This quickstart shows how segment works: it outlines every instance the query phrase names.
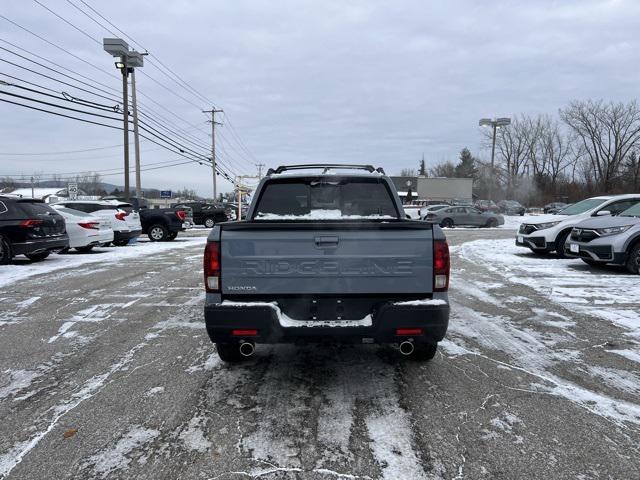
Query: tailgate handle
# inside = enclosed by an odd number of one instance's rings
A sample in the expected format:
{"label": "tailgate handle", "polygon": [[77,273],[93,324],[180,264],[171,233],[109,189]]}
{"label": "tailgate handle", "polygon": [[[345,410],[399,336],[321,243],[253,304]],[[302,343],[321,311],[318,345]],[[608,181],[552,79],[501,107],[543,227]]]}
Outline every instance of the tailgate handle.
{"label": "tailgate handle", "polygon": [[339,242],[339,237],[335,236],[323,236],[321,237],[315,237],[315,243],[317,247],[337,247],[337,246]]}

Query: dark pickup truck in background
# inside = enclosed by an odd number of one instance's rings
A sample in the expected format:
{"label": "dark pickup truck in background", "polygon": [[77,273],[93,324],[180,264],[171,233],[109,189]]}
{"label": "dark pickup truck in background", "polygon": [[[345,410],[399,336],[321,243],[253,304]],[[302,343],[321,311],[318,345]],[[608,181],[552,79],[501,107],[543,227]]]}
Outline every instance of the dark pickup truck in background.
{"label": "dark pickup truck in background", "polygon": [[[445,236],[436,224],[405,219],[401,203],[391,181],[382,170],[370,166],[320,165],[298,165],[271,170],[258,186],[246,220],[216,225],[209,235],[204,257],[206,298],[204,312],[207,331],[222,360],[234,362],[252,355],[256,343],[279,343],[332,342],[393,344],[405,356],[425,360],[433,358],[439,341],[443,339],[448,326],[449,251]],[[321,173],[293,172],[321,168]]]}
{"label": "dark pickup truck in background", "polygon": [[227,214],[225,208],[217,206],[213,204],[202,202],[182,202],[180,203],[172,204],[172,208],[190,208],[193,216],[193,223],[204,226],[207,228],[212,228],[215,224],[224,222],[229,219]]}
{"label": "dark pickup truck in background", "polygon": [[129,204],[132,209],[138,212],[142,229],[142,233],[147,235],[151,241],[170,241],[175,239],[180,231],[184,231],[187,227],[193,223],[188,210],[185,208],[148,208],[148,204],[144,198],[131,197],[127,200],[122,197],[107,196],[101,198],[104,200],[116,200],[125,204]]}

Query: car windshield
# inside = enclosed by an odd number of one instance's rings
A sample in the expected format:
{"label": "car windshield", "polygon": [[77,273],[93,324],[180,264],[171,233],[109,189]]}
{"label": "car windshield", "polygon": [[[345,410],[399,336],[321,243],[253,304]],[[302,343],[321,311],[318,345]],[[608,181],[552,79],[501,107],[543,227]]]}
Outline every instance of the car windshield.
{"label": "car windshield", "polygon": [[636,217],[640,218],[640,203],[635,204],[635,205],[620,213],[619,216],[624,217]]}
{"label": "car windshield", "polygon": [[590,198],[592,199],[587,199],[574,204],[558,212],[558,214],[563,215],[575,215],[583,213],[596,207],[602,204],[607,201],[607,199],[597,198]]}

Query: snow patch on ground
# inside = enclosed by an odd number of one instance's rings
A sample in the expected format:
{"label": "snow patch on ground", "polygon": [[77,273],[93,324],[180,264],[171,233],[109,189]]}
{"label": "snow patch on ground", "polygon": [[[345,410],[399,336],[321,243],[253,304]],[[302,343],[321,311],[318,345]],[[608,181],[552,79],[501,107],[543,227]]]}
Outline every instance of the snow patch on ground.
{"label": "snow patch on ground", "polygon": [[166,387],[162,386],[158,386],[150,389],[143,395],[146,397],[150,397],[164,393]]}
{"label": "snow patch on ground", "polygon": [[[480,265],[512,282],[533,288],[539,293],[543,294],[552,302],[573,308],[579,312],[599,317],[626,330],[628,335],[640,341],[640,312],[636,306],[640,295],[640,281],[636,281],[637,277],[631,276],[616,270],[595,270],[588,267],[579,259],[559,259],[552,257],[538,257],[515,245],[513,239],[494,239],[490,240],[478,240],[464,243],[456,252],[465,259]],[[613,309],[611,303],[616,303]]]}
{"label": "snow patch on ground", "polygon": [[191,418],[186,427],[180,433],[178,437],[187,449],[201,453],[209,451],[212,446],[212,444],[205,436],[203,429],[207,422],[205,417],[198,416]]}
{"label": "snow patch on ground", "polygon": [[8,375],[8,381],[1,380],[4,385],[0,385],[0,399],[7,398],[13,396],[22,390],[30,386],[33,381],[42,375],[41,372],[30,370],[5,370],[0,377],[0,379]]}
{"label": "snow patch on ground", "polygon": [[160,433],[158,430],[150,429],[140,426],[133,426],[112,448],[94,455],[88,459],[88,463],[92,465],[92,470],[102,478],[106,478],[115,472],[121,470],[127,470],[132,459],[130,457],[133,452],[156,438]]}
{"label": "snow patch on ground", "polygon": [[[190,237],[171,242],[156,242],[140,241],[134,244],[123,247],[102,248],[94,249],[94,253],[86,254],[69,254],[65,255],[55,254],[51,255],[44,261],[35,263],[16,261],[13,265],[0,266],[0,287],[11,284],[30,277],[49,273],[63,269],[73,269],[71,274],[76,275],[81,274],[77,267],[88,264],[105,262],[111,264],[131,259],[143,255],[154,255],[181,248],[185,248],[203,245],[206,241],[206,237]],[[86,274],[95,274],[95,269],[86,269]],[[17,256],[16,260],[21,259]]]}

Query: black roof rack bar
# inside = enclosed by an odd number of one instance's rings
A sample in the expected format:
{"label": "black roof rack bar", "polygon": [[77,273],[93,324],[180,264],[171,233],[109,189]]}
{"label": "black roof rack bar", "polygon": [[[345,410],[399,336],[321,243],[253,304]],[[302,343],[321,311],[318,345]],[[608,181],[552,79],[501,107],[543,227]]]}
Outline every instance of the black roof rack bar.
{"label": "black roof rack bar", "polygon": [[376,172],[384,174],[384,170],[381,168],[376,168],[371,165],[353,164],[300,164],[298,165],[283,165],[279,166],[275,169],[270,168],[267,172],[267,175],[278,174],[291,170],[310,169],[324,169],[325,172],[331,169],[360,169],[365,170],[371,173]]}

